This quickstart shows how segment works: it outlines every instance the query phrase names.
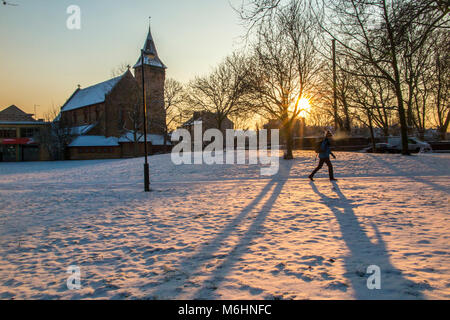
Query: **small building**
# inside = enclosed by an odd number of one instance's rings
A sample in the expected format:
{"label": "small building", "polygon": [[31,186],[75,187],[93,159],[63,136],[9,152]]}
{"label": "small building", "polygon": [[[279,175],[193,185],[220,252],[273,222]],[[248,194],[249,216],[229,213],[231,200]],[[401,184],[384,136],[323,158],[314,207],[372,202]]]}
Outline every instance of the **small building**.
{"label": "small building", "polygon": [[[202,128],[202,135],[206,131],[210,129],[219,129],[219,122],[217,114],[212,112],[204,111],[197,111],[199,112],[194,112],[193,116],[186,122],[181,127],[190,131],[192,138],[194,131],[194,126],[201,124]],[[226,129],[234,129],[234,123],[226,116],[221,122],[220,129],[225,137],[226,133]]]}
{"label": "small building", "polygon": [[113,159],[121,157],[121,152],[119,143],[117,138],[113,137],[107,138],[103,136],[78,136],[69,146],[70,159],[75,160],[107,159]]}
{"label": "small building", "polygon": [[0,112],[0,161],[7,162],[32,161],[48,160],[49,156],[47,150],[41,142],[41,138],[48,125],[42,120],[38,120],[34,119],[32,114],[27,114],[15,105],[13,105],[1,111]]}
{"label": "small building", "polygon": [[[219,129],[222,133],[223,137],[223,143],[226,147],[226,130],[230,129],[234,129],[234,123],[226,117],[222,119],[221,118],[220,129],[219,128],[219,119],[218,114],[206,111],[197,111],[199,112],[194,112],[193,116],[186,122],[180,127],[183,129],[188,130],[191,136],[191,142],[194,147],[194,140],[195,136],[194,132],[197,126],[201,126],[202,131],[201,136],[202,138],[206,131],[210,129]],[[205,141],[202,141],[204,149],[209,143]]]}

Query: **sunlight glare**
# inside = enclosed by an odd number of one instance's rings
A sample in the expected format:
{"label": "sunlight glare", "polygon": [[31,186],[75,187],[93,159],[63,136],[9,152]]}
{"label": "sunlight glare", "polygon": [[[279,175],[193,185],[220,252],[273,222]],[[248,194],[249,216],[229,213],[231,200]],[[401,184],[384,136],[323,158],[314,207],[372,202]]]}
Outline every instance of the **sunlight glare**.
{"label": "sunlight glare", "polygon": [[311,106],[309,99],[302,97],[299,101],[299,109],[301,110],[300,115],[300,117],[306,117],[309,112],[310,112]]}

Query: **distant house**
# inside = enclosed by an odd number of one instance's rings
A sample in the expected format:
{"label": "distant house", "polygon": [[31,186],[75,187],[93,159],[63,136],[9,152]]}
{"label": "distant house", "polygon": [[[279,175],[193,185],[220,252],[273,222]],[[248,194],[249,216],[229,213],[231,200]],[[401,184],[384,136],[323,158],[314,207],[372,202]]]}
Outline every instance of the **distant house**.
{"label": "distant house", "polygon": [[74,92],[61,109],[61,113],[56,120],[66,131],[71,138],[67,147],[69,159],[97,159],[131,157],[144,154],[142,87],[142,76],[144,72],[148,125],[148,140],[150,153],[165,150],[164,137],[166,133],[166,115],[164,105],[164,98],[165,66],[158,56],[150,29],[144,45],[145,50],[152,52],[154,57],[152,59],[146,58],[143,66],[139,58],[134,68],[135,76],[128,70],[120,76],[85,88],[79,88]]}
{"label": "distant house", "polygon": [[[190,131],[193,137],[193,132],[195,124],[201,124],[202,126],[203,133],[209,129],[219,129],[218,121],[218,117],[216,113],[209,112],[205,111],[200,111],[198,112],[194,112],[193,116],[186,122],[181,127]],[[225,134],[227,129],[234,129],[234,123],[226,117],[222,121],[220,130]]]}
{"label": "distant house", "polygon": [[47,124],[42,120],[38,120],[34,119],[32,114],[27,114],[15,105],[13,105],[1,111],[0,112],[0,162],[32,161],[47,160],[49,159],[48,153],[40,141]]}
{"label": "distant house", "polygon": [[[186,122],[180,127],[187,130],[188,130],[191,136],[191,141],[194,146],[194,137],[195,137],[194,133],[196,126],[201,126],[202,130],[202,138],[205,132],[210,129],[219,129],[218,121],[218,117],[216,113],[209,112],[205,111],[200,111],[198,112],[194,112],[193,116]],[[220,130],[222,133],[224,138],[223,142],[225,147],[226,143],[226,129],[234,129],[234,123],[226,117],[222,121]],[[203,141],[203,147],[209,144],[207,141]]]}

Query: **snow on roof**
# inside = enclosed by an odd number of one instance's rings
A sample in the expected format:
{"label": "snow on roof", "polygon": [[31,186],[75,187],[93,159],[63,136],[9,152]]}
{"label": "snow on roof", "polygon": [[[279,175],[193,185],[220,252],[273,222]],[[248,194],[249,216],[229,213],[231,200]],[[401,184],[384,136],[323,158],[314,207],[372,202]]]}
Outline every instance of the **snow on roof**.
{"label": "snow on roof", "polygon": [[[164,137],[163,135],[149,134],[148,137],[148,141],[149,141],[153,144],[151,145],[160,146],[164,145]],[[171,144],[168,138],[165,145],[171,145]]]}
{"label": "snow on roof", "polygon": [[[164,145],[164,136],[162,135],[152,134],[148,134],[147,137],[147,141],[156,146],[160,146]],[[121,137],[118,139],[119,143],[129,143],[134,142],[134,135],[133,131],[129,131]],[[138,142],[144,142],[144,135],[140,133],[137,133],[137,138]],[[171,145],[171,144],[168,138],[165,145]]]}
{"label": "snow on roof", "polygon": [[[167,69],[167,68],[157,56],[152,59],[148,57],[144,57],[144,63],[145,65],[149,65],[155,67],[164,68],[162,69]],[[139,67],[143,64],[141,62],[141,58],[140,56],[137,62],[134,67],[135,68]]]}
{"label": "snow on roof", "polygon": [[107,94],[116,86],[118,82],[122,79],[123,75],[98,84],[82,89],[77,90],[69,100],[65,104],[62,109],[63,112],[72,110],[104,102]]}
{"label": "snow on roof", "polygon": [[183,127],[195,125],[202,125],[203,123],[202,119],[200,118],[196,120],[192,119],[188,121],[182,125]]}
{"label": "snow on roof", "polygon": [[69,128],[69,134],[72,135],[83,135],[87,133],[93,128],[97,125],[95,124],[89,124],[91,125],[86,125],[75,127]]}
{"label": "snow on roof", "polygon": [[61,112],[59,112],[59,113],[55,118],[53,121],[53,122],[57,122],[61,120]]}
{"label": "snow on roof", "polygon": [[104,136],[79,136],[68,146],[71,147],[110,147],[119,146],[118,142],[118,138],[114,137],[110,137],[108,138]]}
{"label": "snow on roof", "polygon": [[[145,65],[149,65],[155,67],[166,69],[167,68],[161,60],[158,55],[158,54],[154,40],[152,35],[150,25],[148,33],[143,49],[147,52],[154,56],[152,59],[147,56],[144,57],[144,63]],[[140,56],[137,62],[134,67],[135,68],[140,67],[142,64],[142,60]]]}

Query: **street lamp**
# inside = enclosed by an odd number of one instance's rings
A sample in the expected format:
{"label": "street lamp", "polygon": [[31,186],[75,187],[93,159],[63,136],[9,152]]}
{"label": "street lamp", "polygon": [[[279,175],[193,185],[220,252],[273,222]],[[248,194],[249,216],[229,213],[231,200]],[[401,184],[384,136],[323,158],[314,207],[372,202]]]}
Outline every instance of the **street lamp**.
{"label": "street lamp", "polygon": [[147,134],[147,119],[146,96],[145,90],[144,67],[144,57],[147,57],[149,59],[153,59],[155,56],[151,51],[142,49],[141,52],[142,79],[142,86],[143,106],[144,128],[145,155],[144,172],[144,184],[145,192],[150,192],[150,181],[149,170],[148,157]]}

